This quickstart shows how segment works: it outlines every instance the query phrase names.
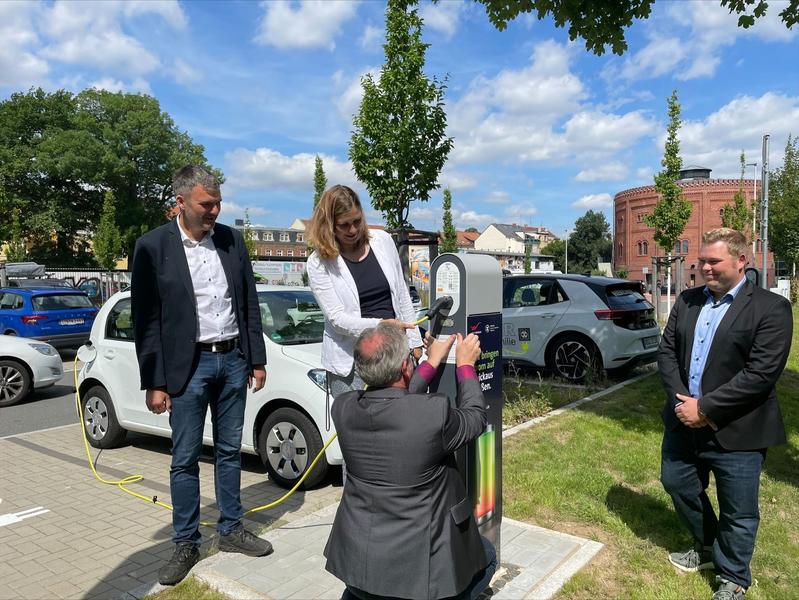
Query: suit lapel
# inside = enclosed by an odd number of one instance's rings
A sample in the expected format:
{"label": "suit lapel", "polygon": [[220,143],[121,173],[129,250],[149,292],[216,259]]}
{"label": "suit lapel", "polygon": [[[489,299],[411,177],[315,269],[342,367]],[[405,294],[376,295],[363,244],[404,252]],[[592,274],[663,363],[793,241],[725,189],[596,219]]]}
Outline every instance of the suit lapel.
{"label": "suit lapel", "polygon": [[189,295],[193,300],[195,296],[194,288],[186,257],[178,222],[178,215],[173,220],[169,232],[168,251],[165,258],[167,262],[172,262],[171,268],[177,270],[178,275],[183,282]]}
{"label": "suit lapel", "polygon": [[234,267],[233,262],[234,258],[232,254],[233,246],[233,241],[223,234],[223,230],[219,229],[218,225],[212,237],[213,242],[223,268],[231,297],[234,307],[238,306],[236,294],[236,288],[234,284],[233,275]]}
{"label": "suit lapel", "polygon": [[687,373],[690,368],[690,362],[696,326],[700,312],[706,300],[703,288],[698,288],[698,293],[693,294],[689,301],[688,309],[684,327],[685,327],[685,345],[683,353],[683,365]]}

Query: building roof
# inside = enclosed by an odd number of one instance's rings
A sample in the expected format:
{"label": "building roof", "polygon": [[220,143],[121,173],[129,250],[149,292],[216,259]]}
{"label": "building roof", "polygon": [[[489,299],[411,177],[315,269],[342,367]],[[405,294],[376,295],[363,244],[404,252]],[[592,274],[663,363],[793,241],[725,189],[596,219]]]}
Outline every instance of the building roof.
{"label": "building roof", "polygon": [[507,238],[523,243],[525,241],[522,236],[517,235],[521,232],[533,234],[548,235],[556,239],[558,238],[552,232],[545,227],[530,226],[514,224],[506,224],[494,223],[490,225],[494,227]]}

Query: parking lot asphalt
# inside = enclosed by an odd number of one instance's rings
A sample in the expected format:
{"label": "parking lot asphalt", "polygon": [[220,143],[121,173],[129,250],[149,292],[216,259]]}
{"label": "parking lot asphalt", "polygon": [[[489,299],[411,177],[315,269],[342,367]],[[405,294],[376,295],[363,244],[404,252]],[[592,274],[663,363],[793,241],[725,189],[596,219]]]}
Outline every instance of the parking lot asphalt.
{"label": "parking lot asphalt", "polygon": [[[172,554],[170,513],[150,503],[133,498],[112,485],[103,485],[94,479],[88,466],[79,426],[74,424],[41,431],[17,434],[0,440],[0,454],[3,458],[3,475],[0,479],[0,598],[28,599],[51,598],[114,598],[155,580],[158,567]],[[170,504],[169,483],[170,441],[131,433],[128,444],[118,449],[92,452],[98,471],[109,480],[141,473],[145,479],[131,488],[148,497],[153,496]],[[274,509],[255,514],[247,525],[258,530],[309,514],[337,501],[341,494],[334,470],[330,482],[317,490],[298,492]],[[269,481],[258,459],[252,456],[243,456],[242,497],[245,508],[263,504],[279,498],[285,491]],[[214,522],[218,515],[213,497],[213,464],[204,459],[201,463],[202,519]],[[214,531],[203,527],[205,553],[213,547]]]}

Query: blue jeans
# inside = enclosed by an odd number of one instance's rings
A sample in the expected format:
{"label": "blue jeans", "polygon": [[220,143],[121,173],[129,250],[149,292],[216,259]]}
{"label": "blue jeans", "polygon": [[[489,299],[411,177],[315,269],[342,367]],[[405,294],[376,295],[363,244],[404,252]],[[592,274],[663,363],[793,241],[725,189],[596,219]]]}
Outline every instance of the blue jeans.
{"label": "blue jeans", "polygon": [[[760,518],[758,501],[760,474],[767,450],[743,451],[727,451],[720,446],[708,428],[665,431],[662,448],[661,482],[671,497],[678,515],[693,536],[696,549],[712,546],[713,559],[717,572],[725,579],[747,588],[751,585],[752,579],[749,565],[753,552]],[[706,493],[711,471],[715,478],[719,509],[718,518]]]}
{"label": "blue jeans", "polygon": [[170,473],[170,486],[173,508],[174,542],[192,542],[199,545],[201,538],[199,530],[200,510],[199,462],[206,414],[210,405],[212,418],[215,462],[215,492],[220,513],[217,528],[220,534],[230,533],[240,522],[242,515],[240,495],[240,454],[245,402],[249,369],[241,351],[237,349],[224,353],[201,352],[195,369],[183,394],[172,397],[172,411],[170,415],[170,425],[172,429],[172,459]]}

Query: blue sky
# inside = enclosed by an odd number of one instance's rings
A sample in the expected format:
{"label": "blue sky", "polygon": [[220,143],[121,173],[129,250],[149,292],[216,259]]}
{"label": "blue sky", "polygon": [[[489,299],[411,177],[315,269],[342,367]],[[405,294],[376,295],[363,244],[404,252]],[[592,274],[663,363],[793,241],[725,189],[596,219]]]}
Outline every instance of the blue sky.
{"label": "blue sky", "polygon": [[[686,122],[680,133],[684,163],[711,167],[715,177],[738,177],[738,157],[743,148],[749,162],[759,161],[762,134],[772,135],[771,166],[778,166],[788,134],[799,134],[799,29],[789,30],[777,19],[780,3],[771,1],[767,17],[746,31],[714,0],[657,1],[651,19],[634,24],[628,33],[629,51],[622,57],[590,54],[550,22],[522,16],[501,33],[490,26],[482,6],[469,1],[443,0],[436,5],[420,3],[428,44],[426,74],[449,78],[446,99],[449,132],[455,145],[439,182],[452,190],[455,225],[481,229],[491,222],[542,224],[561,236],[589,207],[609,214],[613,195],[620,190],[650,183],[660,165],[666,120],[666,97],[677,88]],[[379,1],[269,2],[240,1],[16,2],[6,0],[0,3],[0,98],[34,86],[79,91],[89,86],[153,94],[180,127],[205,146],[208,159],[226,173],[221,221],[230,223],[248,208],[254,223],[279,227],[311,214],[313,156],[322,155],[329,183],[353,184],[368,205],[368,196],[353,174],[346,156],[352,117],[360,102],[360,76],[380,72],[385,4]],[[410,219],[419,229],[441,228],[441,190],[437,190],[428,203],[414,202]],[[380,222],[380,216],[369,209],[369,221]]]}

